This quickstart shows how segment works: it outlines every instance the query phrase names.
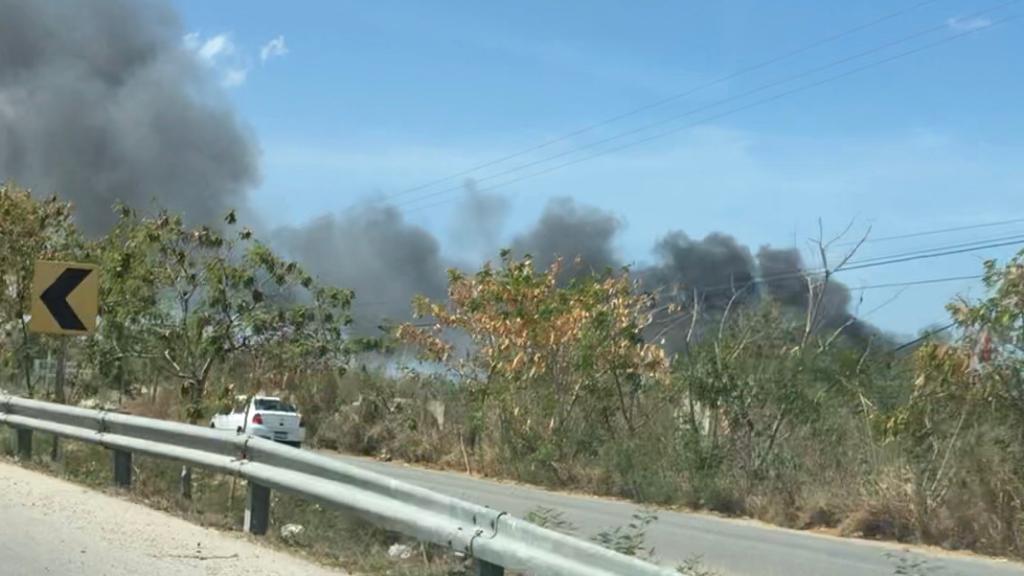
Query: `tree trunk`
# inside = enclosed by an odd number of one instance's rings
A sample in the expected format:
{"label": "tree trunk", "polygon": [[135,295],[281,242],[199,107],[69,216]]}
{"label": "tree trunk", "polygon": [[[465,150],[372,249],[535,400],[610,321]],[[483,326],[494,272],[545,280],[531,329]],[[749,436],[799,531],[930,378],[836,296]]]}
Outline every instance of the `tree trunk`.
{"label": "tree trunk", "polygon": [[[193,381],[189,389],[188,408],[188,423],[194,425],[198,424],[198,417],[201,410],[201,403],[205,382]],[[192,496],[192,469],[188,466],[183,466],[180,476],[180,496],[185,499],[191,500]]]}

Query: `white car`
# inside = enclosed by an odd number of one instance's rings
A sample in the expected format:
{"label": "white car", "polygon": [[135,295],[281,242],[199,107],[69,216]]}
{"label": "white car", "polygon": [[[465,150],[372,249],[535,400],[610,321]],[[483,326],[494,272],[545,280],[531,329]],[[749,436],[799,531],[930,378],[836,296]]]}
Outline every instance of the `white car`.
{"label": "white car", "polygon": [[295,407],[277,397],[257,395],[250,399],[245,396],[238,397],[230,414],[217,414],[211,419],[210,427],[219,430],[231,431],[241,434],[246,434],[287,444],[296,447],[300,447],[305,438],[305,429],[303,420]]}

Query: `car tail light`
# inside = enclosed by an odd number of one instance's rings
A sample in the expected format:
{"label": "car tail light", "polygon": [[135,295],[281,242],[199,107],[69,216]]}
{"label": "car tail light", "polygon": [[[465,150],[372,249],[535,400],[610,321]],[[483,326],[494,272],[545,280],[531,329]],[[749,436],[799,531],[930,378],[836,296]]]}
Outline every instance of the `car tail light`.
{"label": "car tail light", "polygon": [[262,425],[263,423],[263,419],[261,413],[257,413],[253,416],[252,421],[253,424]]}

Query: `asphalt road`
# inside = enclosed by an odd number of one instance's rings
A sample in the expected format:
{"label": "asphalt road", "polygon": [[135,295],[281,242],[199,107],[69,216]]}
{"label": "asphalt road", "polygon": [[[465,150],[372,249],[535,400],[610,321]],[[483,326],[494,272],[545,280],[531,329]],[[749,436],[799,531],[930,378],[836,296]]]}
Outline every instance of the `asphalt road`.
{"label": "asphalt road", "polygon": [[[674,565],[695,555],[703,556],[703,565],[728,576],[892,576],[897,573],[898,560],[887,555],[903,556],[906,562],[925,562],[913,571],[903,573],[912,576],[1024,576],[1024,564],[950,553],[942,551],[851,539],[777,528],[750,521],[723,519],[706,515],[661,511],[657,522],[648,532],[647,543],[654,547],[656,556],[663,564]],[[521,516],[540,506],[562,511],[567,519],[580,528],[580,535],[590,536],[606,528],[626,525],[638,507],[631,503],[570,494],[551,492],[531,487],[476,478],[462,474],[430,470],[327,452],[345,461],[439,492]]]}
{"label": "asphalt road", "polygon": [[[95,576],[162,576],[258,574],[262,576],[329,576],[337,573],[247,541],[243,535],[202,528],[169,515],[0,461],[0,573],[4,576],[68,575]],[[647,544],[654,546],[658,559],[669,566],[700,554],[704,565],[726,576],[891,576],[899,573],[892,553],[923,564],[903,575],[922,576],[1024,575],[1022,564],[916,548],[781,529],[754,522],[718,518],[706,515],[661,511],[658,522],[649,530]],[[468,476],[334,454],[342,460],[421,486],[521,516],[540,506],[562,511],[567,519],[580,527],[579,534],[587,537],[606,528],[625,525],[638,506],[624,502],[556,492]]]}
{"label": "asphalt road", "polygon": [[0,576],[225,576],[248,575],[271,576],[336,576],[340,573],[248,541],[241,534],[220,532],[204,528],[156,510],[0,461]]}

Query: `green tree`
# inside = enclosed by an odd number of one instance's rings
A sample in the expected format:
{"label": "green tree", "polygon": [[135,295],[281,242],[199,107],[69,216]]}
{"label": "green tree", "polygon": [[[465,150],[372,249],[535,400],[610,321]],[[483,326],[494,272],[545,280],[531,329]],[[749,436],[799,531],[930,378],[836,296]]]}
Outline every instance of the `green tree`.
{"label": "green tree", "polygon": [[[433,319],[431,328],[403,325],[398,332],[399,339],[418,345],[427,359],[447,365],[464,386],[476,410],[470,430],[471,445],[485,426],[497,434],[499,445],[507,451],[506,460],[538,466],[565,481],[569,464],[578,457],[595,455],[604,439],[617,435],[632,435],[645,423],[640,401],[646,390],[662,381],[667,365],[662,349],[643,340],[642,333],[650,319],[651,299],[637,293],[627,273],[577,279],[565,286],[558,284],[560,261],[546,270],[536,271],[529,257],[518,261],[505,252],[499,269],[487,265],[472,277],[451,271],[447,303],[436,303],[420,298],[415,304],[417,315]],[[472,343],[471,353],[464,357],[454,353],[453,343],[445,338],[446,330],[466,334]]]}
{"label": "green tree", "polygon": [[[770,300],[729,310],[673,360],[672,393],[665,403],[673,406],[679,444],[675,451],[682,465],[692,503],[733,512],[742,507],[741,500],[763,485],[772,497],[796,499],[799,482],[830,467],[843,467],[837,450],[848,431],[846,425],[870,398],[870,383],[880,369],[867,346],[837,336],[837,331],[808,335],[805,319]],[[793,502],[782,502],[780,507],[795,511]]]}
{"label": "green tree", "polygon": [[29,333],[27,320],[30,304],[35,261],[41,259],[72,259],[79,256],[84,247],[84,242],[72,222],[71,205],[54,197],[38,200],[27,190],[12,184],[2,184],[0,188],[0,353],[4,365],[11,367],[29,396],[34,396],[37,392],[32,370],[34,361],[46,345],[45,339]]}
{"label": "green tree", "polygon": [[[353,296],[350,291],[320,286],[295,263],[281,259],[246,228],[238,229],[234,213],[228,214],[222,231],[204,226],[193,228],[184,224],[181,217],[164,212],[145,218],[126,207],[119,207],[119,223],[101,244],[102,261],[109,270],[103,279],[103,325],[95,343],[96,352],[105,373],[119,374],[128,358],[145,359],[178,384],[183,403],[183,418],[195,424],[204,416],[212,373],[232,360],[271,357],[278,363],[342,366],[347,360],[345,328],[350,322],[349,309]],[[189,471],[185,469],[182,480],[182,495],[190,495]]]}
{"label": "green tree", "polygon": [[970,539],[972,547],[994,551],[1024,553],[1024,356],[1024,250],[1001,266],[990,260],[985,263],[984,281],[989,295],[978,301],[959,299],[947,306],[961,333],[957,342],[928,342],[915,352],[915,378],[909,400],[887,416],[887,433],[904,447],[913,479],[915,513],[921,537],[927,541],[939,541],[944,537],[935,530],[939,518],[961,508],[956,500],[970,498],[969,525],[980,527],[958,537]]}

